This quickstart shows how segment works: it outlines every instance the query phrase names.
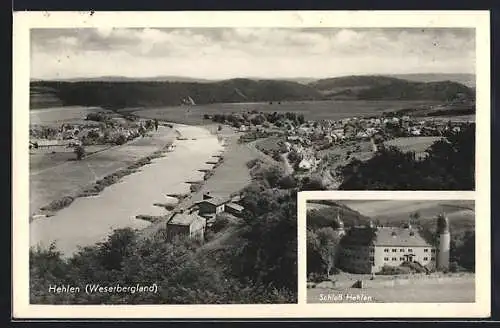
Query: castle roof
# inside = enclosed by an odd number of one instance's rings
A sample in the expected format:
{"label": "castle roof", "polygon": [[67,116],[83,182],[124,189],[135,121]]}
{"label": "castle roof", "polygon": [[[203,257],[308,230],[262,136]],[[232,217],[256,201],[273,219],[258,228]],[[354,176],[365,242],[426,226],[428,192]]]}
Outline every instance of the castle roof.
{"label": "castle roof", "polygon": [[424,240],[417,230],[413,229],[394,227],[379,227],[375,228],[363,227],[357,227],[349,230],[341,242],[344,245],[375,246],[414,247],[432,247],[429,243]]}

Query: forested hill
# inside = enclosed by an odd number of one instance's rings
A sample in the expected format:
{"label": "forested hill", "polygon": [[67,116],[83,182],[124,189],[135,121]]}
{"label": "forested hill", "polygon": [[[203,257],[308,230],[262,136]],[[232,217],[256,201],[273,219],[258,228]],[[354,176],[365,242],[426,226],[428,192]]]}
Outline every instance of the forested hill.
{"label": "forested hill", "polygon": [[322,93],[326,98],[333,99],[383,100],[428,100],[449,101],[459,98],[470,100],[475,100],[475,90],[460,83],[451,81],[434,81],[428,82],[412,81],[393,77],[373,75],[371,76],[350,76],[318,80],[318,81],[308,84]]}
{"label": "forested hill", "polygon": [[177,105],[182,104],[183,99],[192,98],[196,104],[273,101],[290,100],[314,100],[321,99],[322,95],[312,87],[293,82],[268,80],[233,79],[219,82],[204,83],[192,82],[160,82],[156,81],[140,82],[136,81],[128,82],[93,81],[77,82],[45,81],[37,81],[31,83],[32,94],[37,93],[36,97],[32,97],[31,106],[35,107],[48,95],[52,98],[57,97],[63,105],[74,105],[97,106],[123,108],[124,107],[147,107]]}
{"label": "forested hill", "polygon": [[417,82],[382,76],[351,76],[338,78],[319,80],[306,85],[292,81],[274,80],[234,79],[214,82],[166,81],[93,80],[79,81],[31,81],[30,106],[34,108],[67,105],[98,106],[112,108],[169,106],[182,104],[185,100],[191,98],[197,104],[249,102],[267,102],[340,99],[367,100],[428,100],[449,101],[458,98],[473,100],[474,90],[458,83],[449,81],[435,82]]}

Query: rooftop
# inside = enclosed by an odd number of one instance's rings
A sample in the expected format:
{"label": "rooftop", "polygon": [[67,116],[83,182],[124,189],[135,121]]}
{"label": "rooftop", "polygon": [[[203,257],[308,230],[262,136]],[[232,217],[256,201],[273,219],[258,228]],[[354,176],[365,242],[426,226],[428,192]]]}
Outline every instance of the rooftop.
{"label": "rooftop", "polygon": [[383,246],[426,247],[426,246],[431,247],[431,245],[423,239],[418,230],[405,228],[393,227],[381,227],[375,228],[364,227],[360,228],[351,228],[342,240],[342,244],[349,245],[364,245]]}
{"label": "rooftop", "polygon": [[233,203],[228,203],[227,206],[239,211],[241,211],[245,208],[243,206]]}
{"label": "rooftop", "polygon": [[215,206],[218,206],[228,202],[229,200],[224,198],[215,196],[211,196],[210,198],[199,201],[198,203],[207,203],[211,204]]}
{"label": "rooftop", "polygon": [[198,216],[199,215],[192,213],[194,214],[184,213],[175,213],[168,222],[167,224],[171,224],[187,226],[191,225],[194,221],[202,219]]}

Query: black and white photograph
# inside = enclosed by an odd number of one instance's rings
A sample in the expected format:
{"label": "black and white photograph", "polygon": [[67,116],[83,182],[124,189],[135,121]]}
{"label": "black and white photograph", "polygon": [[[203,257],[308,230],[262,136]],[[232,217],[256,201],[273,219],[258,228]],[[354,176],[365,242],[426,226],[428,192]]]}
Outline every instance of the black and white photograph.
{"label": "black and white photograph", "polygon": [[[179,305],[174,312],[146,312],[154,316],[238,316],[238,311],[227,311],[221,306],[250,305],[248,316],[306,316],[297,307],[318,302],[330,290],[350,291],[357,283],[378,302],[474,302],[475,207],[485,206],[480,201],[395,203],[370,201],[324,201],[307,203],[307,236],[301,233],[299,195],[310,192],[407,191],[478,192],[478,200],[489,172],[489,161],[477,162],[476,154],[489,145],[488,127],[479,129],[475,124],[489,124],[489,61],[485,55],[490,39],[477,31],[488,31],[488,13],[427,14],[350,12],[284,13],[259,12],[169,13],[19,13],[15,24],[14,61],[15,153],[14,194],[18,203],[13,215],[18,280],[22,289],[18,303],[44,317],[41,305],[56,305],[69,318],[72,305],[102,305],[102,313],[130,305]],[[385,264],[378,240],[390,239],[395,249],[407,250]],[[378,253],[364,264],[354,259],[365,254],[349,253],[357,244]],[[307,254],[307,298],[301,296],[301,262]],[[359,226],[368,226],[372,237],[350,243]],[[442,231],[448,231],[445,257],[439,254]],[[217,305],[193,313],[181,305]],[[437,295],[426,297],[426,290],[435,291],[431,281],[443,281]],[[129,310],[115,315],[139,316]],[[324,254],[334,243],[335,254]],[[406,285],[400,276],[410,276]],[[382,290],[384,283],[393,287]]]}
{"label": "black and white photograph", "polygon": [[418,303],[475,303],[475,206],[473,200],[326,200],[308,200],[307,205],[307,303],[338,303],[342,302],[359,303],[376,303],[380,302],[397,303],[403,302]]}

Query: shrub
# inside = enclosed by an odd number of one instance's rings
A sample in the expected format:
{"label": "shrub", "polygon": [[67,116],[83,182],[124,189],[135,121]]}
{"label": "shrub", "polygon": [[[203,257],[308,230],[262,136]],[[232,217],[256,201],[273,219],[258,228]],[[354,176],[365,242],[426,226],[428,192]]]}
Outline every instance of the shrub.
{"label": "shrub", "polygon": [[328,279],[324,273],[311,272],[308,277],[308,281],[316,283],[319,283],[324,281]]}
{"label": "shrub", "polygon": [[65,196],[60,199],[52,201],[49,205],[42,207],[41,210],[48,211],[54,211],[59,210],[68,206],[74,201],[74,197],[70,196]]}
{"label": "shrub", "polygon": [[249,161],[246,164],[247,168],[251,169],[252,168],[256,165],[261,162],[259,159],[253,159]]}
{"label": "shrub", "polygon": [[402,266],[397,267],[386,265],[384,265],[381,270],[376,274],[381,275],[390,275],[407,274],[411,272],[411,268]]}
{"label": "shrub", "polygon": [[212,226],[212,230],[217,233],[218,232],[222,230],[228,225],[229,221],[229,220],[226,216],[222,215],[217,215],[215,221]]}
{"label": "shrub", "polygon": [[85,148],[81,145],[79,145],[75,147],[74,151],[76,155],[77,159],[78,160],[82,160],[85,156]]}
{"label": "shrub", "polygon": [[117,136],[115,140],[115,144],[117,145],[121,145],[127,142],[127,137],[125,135],[121,134]]}
{"label": "shrub", "polygon": [[281,178],[278,182],[278,186],[282,189],[289,189],[296,188],[297,186],[297,182],[295,178],[291,175],[287,175],[287,176]]}
{"label": "shrub", "polygon": [[414,262],[410,262],[406,261],[408,262],[403,262],[401,265],[401,267],[405,267],[409,268],[412,272],[423,273],[427,272],[428,270],[423,266],[419,263]]}

